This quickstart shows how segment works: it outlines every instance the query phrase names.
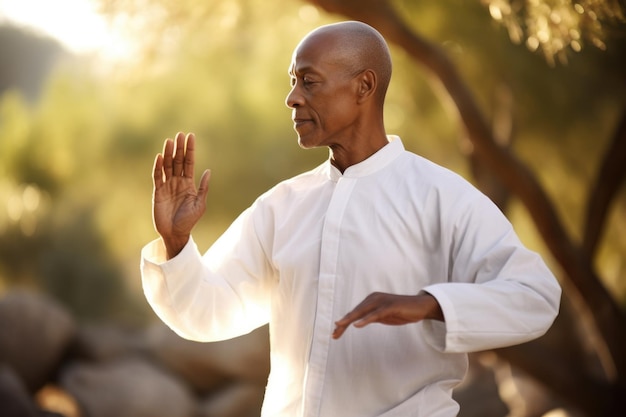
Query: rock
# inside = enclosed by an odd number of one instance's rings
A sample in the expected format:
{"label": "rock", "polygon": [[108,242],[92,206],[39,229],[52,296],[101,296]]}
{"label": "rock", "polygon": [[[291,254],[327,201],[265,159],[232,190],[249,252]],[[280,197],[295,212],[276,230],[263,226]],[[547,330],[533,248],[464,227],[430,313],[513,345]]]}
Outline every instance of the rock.
{"label": "rock", "polygon": [[148,329],[147,336],[148,354],[165,367],[181,377],[196,391],[203,394],[208,393],[232,381],[246,382],[265,388],[269,371],[269,339],[267,326],[262,327],[246,335],[234,339],[209,343],[202,343],[186,340],[180,337],[164,325],[158,323]]}
{"label": "rock", "polygon": [[201,400],[197,417],[259,417],[264,395],[265,389],[257,384],[243,383],[234,383],[212,394]]}
{"label": "rock", "polygon": [[76,332],[76,323],[69,313],[59,304],[46,296],[34,292],[20,291],[14,291],[8,293],[0,299],[0,327],[2,331],[0,338],[0,358],[12,368],[20,377],[29,392],[33,394],[52,378],[61,359],[66,352]]}
{"label": "rock", "polygon": [[38,417],[38,412],[34,402],[25,386],[16,373],[11,368],[6,365],[0,365],[0,415],[4,417]]}
{"label": "rock", "polygon": [[559,403],[544,386],[518,369],[503,361],[496,366],[496,379],[500,388],[499,392],[502,399],[508,406],[510,411],[510,416],[523,417],[542,416],[550,411],[559,408]]}
{"label": "rock", "polygon": [[489,352],[469,354],[469,365],[468,372],[464,380],[454,391],[453,397],[460,405],[459,417],[507,416],[509,411],[507,406],[500,397],[498,385],[493,370],[493,364],[497,359],[494,353]]}
{"label": "rock", "polygon": [[117,324],[109,323],[101,323],[99,324],[86,324],[79,327],[72,350],[72,354],[77,358],[93,362],[103,362],[126,356],[143,352],[146,344],[143,329],[129,328]]}
{"label": "rock", "polygon": [[196,405],[194,398],[186,386],[179,380],[138,357],[128,357],[103,363],[74,363],[63,369],[60,378],[60,386],[74,397],[85,415],[91,417],[110,417],[114,416],[135,417],[194,417]]}

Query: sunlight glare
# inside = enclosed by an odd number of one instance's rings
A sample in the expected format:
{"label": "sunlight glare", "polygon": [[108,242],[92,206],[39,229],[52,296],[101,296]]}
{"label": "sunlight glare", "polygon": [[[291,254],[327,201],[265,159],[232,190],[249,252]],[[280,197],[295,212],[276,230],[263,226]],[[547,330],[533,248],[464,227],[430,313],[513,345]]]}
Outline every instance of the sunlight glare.
{"label": "sunlight glare", "polygon": [[109,21],[97,11],[97,0],[0,0],[0,24],[8,22],[31,29],[41,34],[49,36],[57,40],[72,53],[81,54],[93,54],[109,60],[122,60],[131,56],[136,46],[128,32],[124,30],[125,24],[122,18],[113,21]]}
{"label": "sunlight glare", "polygon": [[298,14],[301,20],[307,23],[312,23],[316,22],[319,18],[319,13],[316,7],[309,5],[304,5],[299,8]]}

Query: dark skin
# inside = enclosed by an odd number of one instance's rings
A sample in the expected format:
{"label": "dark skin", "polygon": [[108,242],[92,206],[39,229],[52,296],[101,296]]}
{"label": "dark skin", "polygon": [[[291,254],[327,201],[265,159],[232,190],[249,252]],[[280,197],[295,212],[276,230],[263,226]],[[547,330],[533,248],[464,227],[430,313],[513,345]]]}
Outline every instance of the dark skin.
{"label": "dark skin", "polygon": [[334,30],[330,29],[321,31],[304,39],[294,52],[289,70],[292,88],[285,101],[287,106],[292,109],[292,117],[301,147],[308,148],[326,146],[330,149],[330,159],[332,164],[343,172],[349,167],[365,160],[388,143],[384,127],[382,105],[380,98],[376,96],[379,80],[378,74],[365,62],[358,61],[352,52],[354,48]]}
{"label": "dark skin", "polygon": [[423,293],[416,295],[397,295],[377,292],[369,295],[358,305],[341,319],[335,322],[336,326],[331,337],[335,339],[339,339],[352,323],[356,328],[361,328],[372,323],[379,323],[387,325],[402,325],[417,322],[426,319],[431,319],[445,321],[440,306],[434,297],[427,293]]}
{"label": "dark skin", "polygon": [[[383,122],[383,110],[381,94],[376,94],[381,79],[374,68],[380,68],[379,63],[363,59],[363,55],[355,54],[354,29],[363,29],[358,22],[346,22],[317,29],[302,40],[294,52],[289,71],[292,88],[286,99],[287,106],[292,109],[292,117],[300,145],[304,148],[329,147],[331,164],[343,172],[351,166],[365,160],[388,143]],[[188,242],[193,228],[205,211],[211,171],[205,169],[196,190],[194,179],[195,135],[178,133],[174,139],[166,139],[162,153],[156,156],[153,173],[154,190],[153,197],[153,216],[155,228],[163,241],[168,259],[175,257]],[[360,328],[372,323],[391,325],[402,325],[427,319],[444,320],[443,313],[436,299],[429,294],[424,292],[414,295],[372,293],[337,322],[332,337],[339,339],[350,325]],[[363,36],[356,45],[370,50],[376,46],[368,36]]]}
{"label": "dark skin", "polygon": [[189,240],[192,229],[204,213],[206,206],[206,199],[211,171],[205,170],[201,178],[199,187],[196,189],[194,181],[195,147],[195,137],[193,133],[186,134],[179,132],[174,139],[166,139],[162,153],[157,155],[155,159],[153,173],[153,218],[155,229],[160,235],[166,249],[168,259],[175,257],[183,248]]}

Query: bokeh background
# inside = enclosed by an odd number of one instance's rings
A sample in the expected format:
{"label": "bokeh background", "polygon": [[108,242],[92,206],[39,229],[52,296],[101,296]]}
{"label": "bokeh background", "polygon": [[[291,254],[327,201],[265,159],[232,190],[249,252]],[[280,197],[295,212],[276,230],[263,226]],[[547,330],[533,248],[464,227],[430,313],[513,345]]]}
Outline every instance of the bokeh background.
{"label": "bokeh background", "polygon": [[[207,212],[193,235],[204,250],[246,206],[276,182],[316,166],[327,157],[327,150],[300,150],[284,99],[290,88],[287,70],[294,47],[302,36],[320,24],[359,18],[377,27],[390,41],[395,68],[385,114],[388,133],[401,135],[407,148],[465,176],[492,197],[509,217],[525,243],[545,257],[564,287],[563,311],[553,329],[541,340],[516,348],[473,354],[468,382],[455,394],[463,406],[462,416],[626,416],[626,186],[626,10],[622,1],[517,0],[369,1],[139,0],[0,0],[0,415],[130,416],[255,416],[267,370],[265,329],[232,344],[199,346],[179,340],[160,325],[143,298],[138,267],[140,247],[156,237],[151,220],[151,167],[164,139],[180,131],[195,132],[198,140],[198,173],[207,166],[213,171]],[[166,381],[142,392],[110,388],[132,380],[139,385]],[[170,409],[158,402],[174,392],[179,405]],[[489,154],[482,143],[493,144],[505,154]],[[524,168],[534,182],[525,182],[516,167]],[[459,97],[472,98],[464,108]],[[2,391],[2,383],[18,391]]]}

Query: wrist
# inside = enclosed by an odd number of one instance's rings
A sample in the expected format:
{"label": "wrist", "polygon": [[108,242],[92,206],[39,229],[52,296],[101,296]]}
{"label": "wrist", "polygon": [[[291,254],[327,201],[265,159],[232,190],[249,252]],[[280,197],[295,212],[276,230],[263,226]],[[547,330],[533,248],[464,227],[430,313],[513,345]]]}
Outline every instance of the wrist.
{"label": "wrist", "polygon": [[429,293],[423,291],[418,297],[423,297],[426,302],[428,306],[427,310],[427,314],[425,315],[425,319],[437,320],[442,322],[445,321],[444,315],[440,305],[435,297]]}
{"label": "wrist", "polygon": [[162,236],[161,238],[165,247],[166,251],[166,255],[168,260],[173,258],[177,256],[184,248],[187,244],[190,238],[190,234],[185,236],[169,237],[165,238]]}

